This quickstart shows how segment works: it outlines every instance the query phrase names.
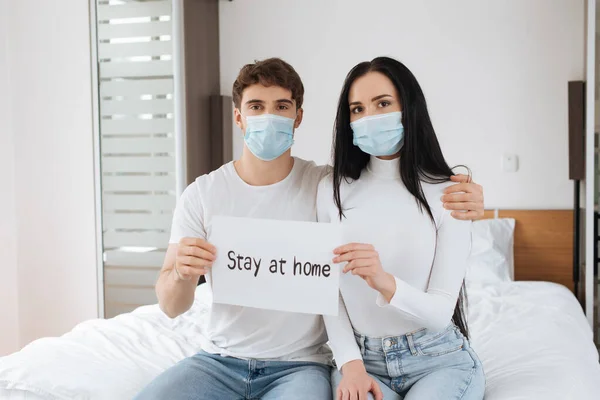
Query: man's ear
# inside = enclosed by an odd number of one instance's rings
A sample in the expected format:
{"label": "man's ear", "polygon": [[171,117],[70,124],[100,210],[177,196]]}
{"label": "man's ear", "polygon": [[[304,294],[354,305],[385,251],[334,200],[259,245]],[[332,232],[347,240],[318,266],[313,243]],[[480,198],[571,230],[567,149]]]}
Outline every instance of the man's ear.
{"label": "man's ear", "polygon": [[243,118],[241,113],[238,108],[235,108],[234,111],[234,119],[235,123],[242,131],[243,133],[244,129],[242,119]]}
{"label": "man's ear", "polygon": [[297,114],[294,126],[294,129],[298,129],[301,124],[303,117],[303,109],[301,108],[297,110]]}

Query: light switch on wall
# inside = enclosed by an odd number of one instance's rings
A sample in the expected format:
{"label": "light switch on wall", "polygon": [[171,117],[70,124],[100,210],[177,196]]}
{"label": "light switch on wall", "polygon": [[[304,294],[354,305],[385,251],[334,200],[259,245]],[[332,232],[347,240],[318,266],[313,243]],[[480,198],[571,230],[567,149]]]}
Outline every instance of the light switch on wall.
{"label": "light switch on wall", "polygon": [[518,156],[515,154],[511,154],[507,153],[503,155],[502,160],[502,166],[503,172],[517,172],[519,167],[518,162]]}

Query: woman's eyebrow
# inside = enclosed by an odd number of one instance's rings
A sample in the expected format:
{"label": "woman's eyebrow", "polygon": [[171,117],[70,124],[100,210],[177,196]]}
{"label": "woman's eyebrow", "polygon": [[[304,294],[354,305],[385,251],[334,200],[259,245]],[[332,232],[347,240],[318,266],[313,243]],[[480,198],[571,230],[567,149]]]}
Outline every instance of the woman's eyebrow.
{"label": "woman's eyebrow", "polygon": [[[386,97],[394,97],[388,94],[382,94],[377,96],[376,96],[371,99],[372,103],[373,102]],[[349,103],[350,106],[362,104],[360,101],[357,101]]]}
{"label": "woman's eyebrow", "polygon": [[394,97],[388,94],[381,94],[383,95],[379,95],[371,99],[372,103],[373,102],[385,97]]}

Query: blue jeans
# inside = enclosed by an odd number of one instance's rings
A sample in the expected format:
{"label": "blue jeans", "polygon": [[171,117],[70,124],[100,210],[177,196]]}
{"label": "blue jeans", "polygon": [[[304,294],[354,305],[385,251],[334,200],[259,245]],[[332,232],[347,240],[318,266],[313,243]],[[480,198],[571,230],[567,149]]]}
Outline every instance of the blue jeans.
{"label": "blue jeans", "polygon": [[330,367],[320,363],[246,360],[212,354],[201,352],[178,363],[161,374],[136,396],[134,400],[239,400],[262,399],[266,400],[285,399],[295,400],[314,399],[331,399]]}
{"label": "blue jeans", "polygon": [[[455,326],[451,325],[441,332],[433,332],[423,329],[402,336],[378,338],[368,337],[355,333],[368,373],[379,382],[385,400],[418,400],[422,399],[433,400],[449,400],[453,399],[472,400],[483,400],[485,388],[485,378],[481,362],[470,346],[468,341]],[[332,374],[332,387],[334,392],[343,377],[336,368]],[[370,394],[369,399],[373,398]]]}

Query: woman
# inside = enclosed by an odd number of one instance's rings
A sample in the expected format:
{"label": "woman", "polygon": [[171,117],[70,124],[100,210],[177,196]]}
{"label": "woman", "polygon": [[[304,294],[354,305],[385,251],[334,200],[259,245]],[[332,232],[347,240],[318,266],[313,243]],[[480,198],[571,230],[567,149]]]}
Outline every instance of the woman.
{"label": "woman", "polygon": [[467,328],[462,310],[462,287],[470,244],[470,223],[451,218],[440,199],[453,174],[443,156],[428,113],[424,95],[415,77],[401,62],[385,57],[357,64],[348,74],[340,97],[335,125],[333,174],[321,181],[317,203],[319,221],[347,224],[351,242],[334,250],[336,263],[345,263],[340,284],[342,298],[354,330],[355,340],[363,360],[347,361],[356,349],[348,348],[348,324],[341,319],[325,319],[331,345],[342,374],[335,370],[332,380],[337,399],[363,399],[368,390],[380,397],[376,382],[387,399],[483,399],[485,380],[481,363],[469,344]]}

